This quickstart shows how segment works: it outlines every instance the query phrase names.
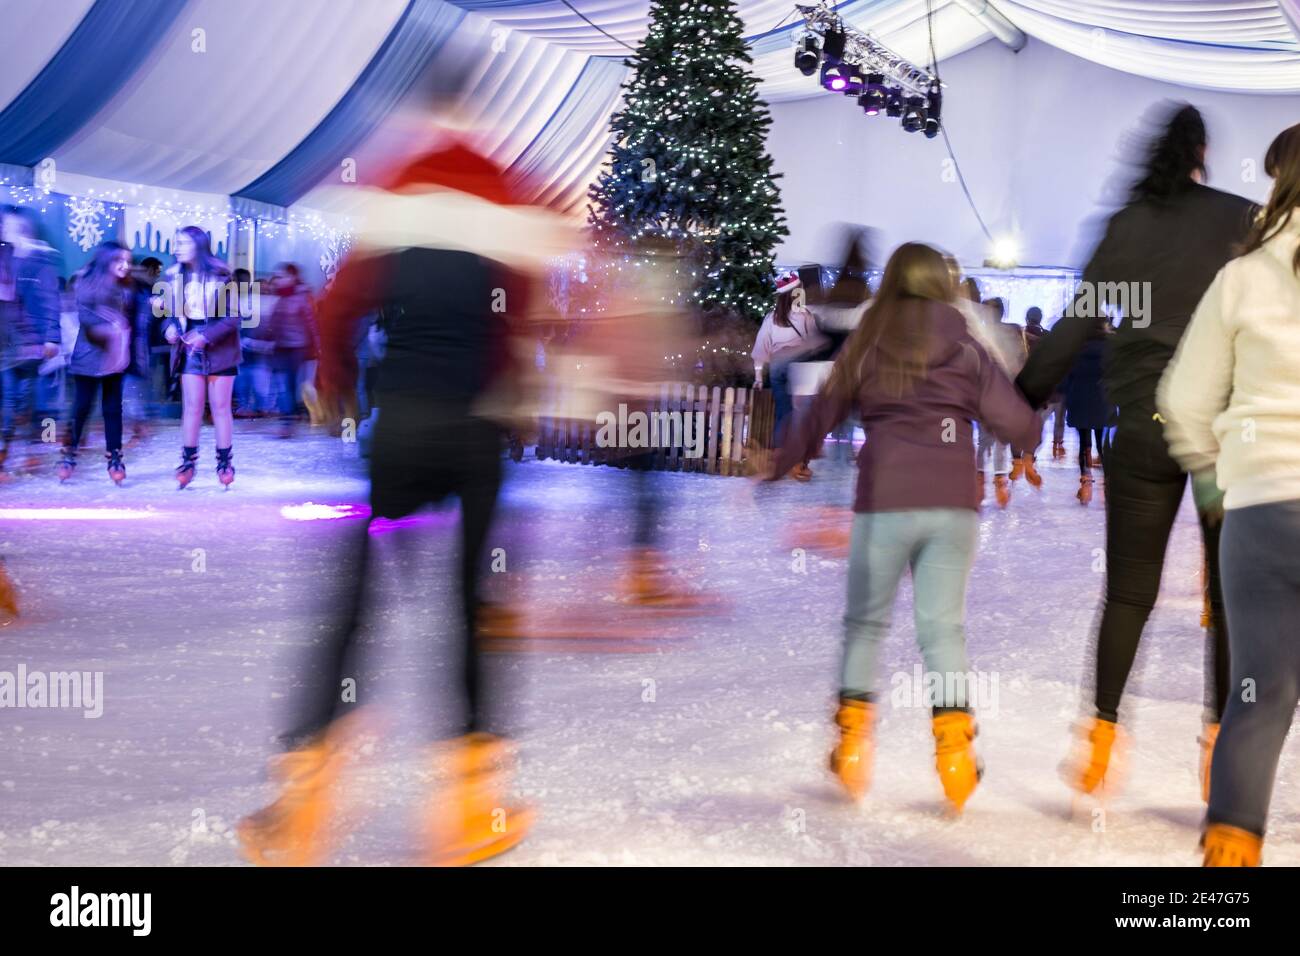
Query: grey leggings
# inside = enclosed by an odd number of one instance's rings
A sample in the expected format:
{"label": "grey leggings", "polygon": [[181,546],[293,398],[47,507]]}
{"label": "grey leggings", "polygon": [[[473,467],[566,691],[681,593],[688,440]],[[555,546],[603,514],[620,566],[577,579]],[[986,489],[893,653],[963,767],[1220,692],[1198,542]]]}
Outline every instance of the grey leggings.
{"label": "grey leggings", "polygon": [[1222,583],[1229,626],[1231,685],[1213,758],[1208,821],[1226,824],[1263,836],[1279,757],[1300,696],[1300,640],[1295,623],[1300,617],[1300,499],[1229,510],[1225,516],[1220,545]]}

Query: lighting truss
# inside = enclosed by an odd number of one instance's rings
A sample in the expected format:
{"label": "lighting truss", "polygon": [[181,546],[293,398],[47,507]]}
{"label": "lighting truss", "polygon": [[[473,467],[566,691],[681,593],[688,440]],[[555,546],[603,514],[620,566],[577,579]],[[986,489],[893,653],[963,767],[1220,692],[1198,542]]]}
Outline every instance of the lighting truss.
{"label": "lighting truss", "polygon": [[884,75],[887,81],[913,95],[925,96],[938,81],[930,71],[914,64],[868,35],[851,27],[824,2],[814,6],[795,4],[796,8],[803,17],[807,32],[817,36],[824,47],[824,36],[827,31],[837,30],[845,34],[845,48],[842,61],[859,65],[864,73],[879,73]]}

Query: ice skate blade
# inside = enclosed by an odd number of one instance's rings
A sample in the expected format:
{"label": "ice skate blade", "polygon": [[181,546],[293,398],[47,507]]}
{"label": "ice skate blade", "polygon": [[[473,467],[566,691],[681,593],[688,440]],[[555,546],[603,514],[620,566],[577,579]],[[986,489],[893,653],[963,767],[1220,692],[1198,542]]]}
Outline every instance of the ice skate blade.
{"label": "ice skate blade", "polygon": [[236,832],[240,852],[244,859],[255,866],[269,868],[288,868],[320,866],[328,855],[323,847],[307,846],[295,846],[273,855],[268,854],[257,824],[246,818],[237,825]]}
{"label": "ice skate blade", "polygon": [[519,845],[530,832],[535,816],[532,811],[523,811],[513,815],[514,823],[510,831],[471,845],[463,845],[433,851],[428,861],[428,865],[434,867],[462,867],[471,866],[501,856]]}

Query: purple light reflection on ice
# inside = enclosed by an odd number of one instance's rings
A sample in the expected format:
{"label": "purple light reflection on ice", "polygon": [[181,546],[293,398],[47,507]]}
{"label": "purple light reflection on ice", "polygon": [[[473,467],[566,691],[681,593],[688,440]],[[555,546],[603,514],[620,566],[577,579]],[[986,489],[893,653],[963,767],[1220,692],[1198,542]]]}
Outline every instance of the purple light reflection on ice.
{"label": "purple light reflection on ice", "polygon": [[349,518],[366,517],[370,510],[364,506],[347,504],[339,505],[320,504],[310,501],[302,504],[281,506],[280,515],[287,520],[302,521],[336,520]]}
{"label": "purple light reflection on ice", "polygon": [[[285,505],[280,508],[281,517],[294,521],[326,521],[369,518],[371,512],[368,506],[359,504],[324,504],[311,501],[296,505]],[[395,519],[377,518],[370,525],[369,532],[374,535],[387,533],[404,528],[426,525],[440,526],[454,523],[457,512],[453,509],[430,513],[419,513]]]}
{"label": "purple light reflection on ice", "polygon": [[137,520],[158,517],[163,513],[147,509],[76,507],[62,508],[0,508],[0,520],[44,521],[55,520],[69,521],[92,520]]}

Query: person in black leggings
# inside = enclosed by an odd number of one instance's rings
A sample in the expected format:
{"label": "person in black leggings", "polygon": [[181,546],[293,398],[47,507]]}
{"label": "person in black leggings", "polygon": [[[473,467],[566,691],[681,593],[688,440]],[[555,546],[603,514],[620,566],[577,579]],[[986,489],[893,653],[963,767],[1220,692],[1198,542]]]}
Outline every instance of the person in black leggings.
{"label": "person in black leggings", "polygon": [[77,453],[94,400],[100,394],[104,421],[107,467],[110,478],[119,484],[126,478],[122,457],[123,376],[130,362],[134,304],[134,287],[130,279],[132,264],[129,251],[121,244],[111,241],[100,244],[78,283],[76,296],[79,328],[69,367],[75,383],[73,414],[69,435],[57,472],[61,481],[69,480],[75,468]]}
{"label": "person in black leggings", "polygon": [[[1126,205],[1112,216],[1085,269],[1078,297],[1030,356],[1016,383],[1032,404],[1043,405],[1089,343],[1108,303],[1124,313],[1117,331],[1108,340],[1104,380],[1107,400],[1118,407],[1118,423],[1105,458],[1107,582],[1096,652],[1095,718],[1089,723],[1078,757],[1067,766],[1066,781],[1081,792],[1093,792],[1105,781],[1118,728],[1120,702],[1142,632],[1158,595],[1166,547],[1189,476],[1169,455],[1155,405],[1155,390],[1205,290],[1249,234],[1255,208],[1248,200],[1204,186],[1206,138],[1205,124],[1196,108],[1183,104],[1162,118],[1143,159]],[[1207,649],[1214,666],[1207,668],[1206,732],[1201,736],[1203,782],[1225,700],[1228,667],[1226,626],[1218,570],[1218,532],[1211,519],[1201,519],[1207,563],[1212,622]]]}

